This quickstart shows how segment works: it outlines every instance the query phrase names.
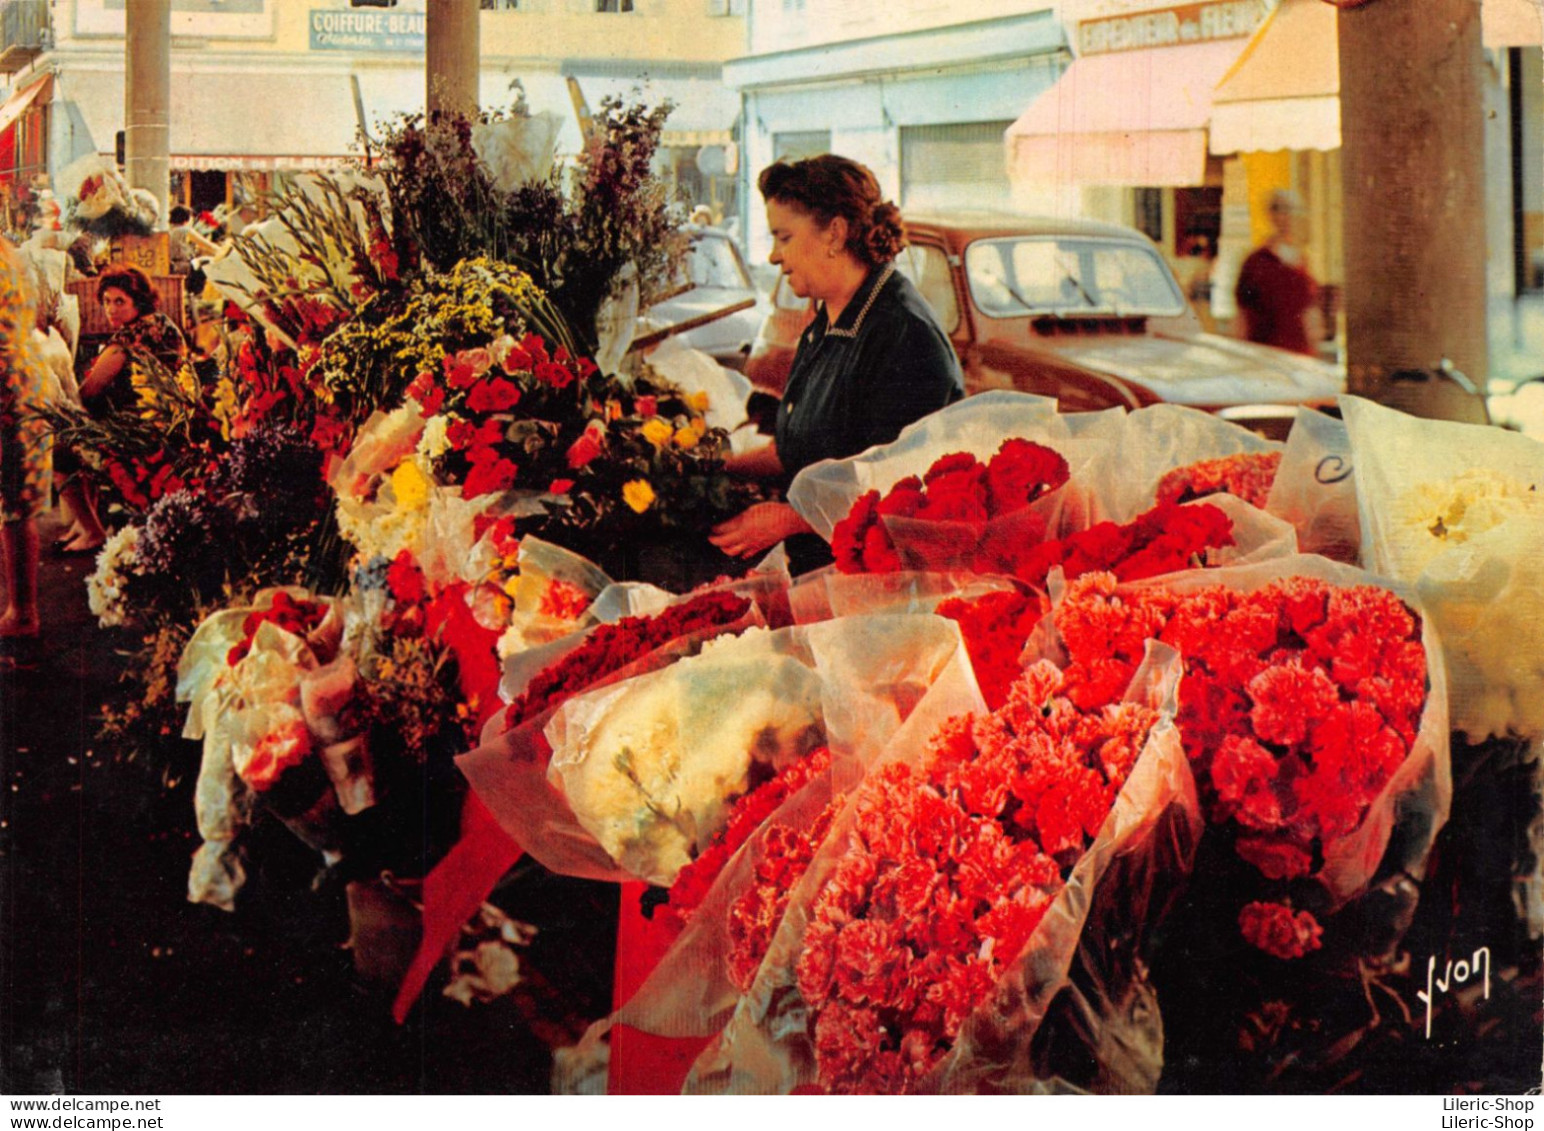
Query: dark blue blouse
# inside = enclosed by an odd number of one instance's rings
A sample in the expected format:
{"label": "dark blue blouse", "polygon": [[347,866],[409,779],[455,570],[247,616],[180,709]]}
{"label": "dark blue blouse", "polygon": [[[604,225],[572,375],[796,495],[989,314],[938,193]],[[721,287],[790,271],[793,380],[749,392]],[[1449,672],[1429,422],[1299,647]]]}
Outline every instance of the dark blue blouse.
{"label": "dark blue blouse", "polygon": [[[905,426],[963,397],[963,381],[958,359],[937,318],[915,287],[890,264],[872,269],[835,324],[830,326],[823,303],[800,339],[778,415],[775,436],[780,462],[790,478],[803,468],[820,460],[852,457],[873,446],[893,441]],[[786,544],[793,573],[803,573],[832,561],[830,547],[814,534],[789,537]]]}

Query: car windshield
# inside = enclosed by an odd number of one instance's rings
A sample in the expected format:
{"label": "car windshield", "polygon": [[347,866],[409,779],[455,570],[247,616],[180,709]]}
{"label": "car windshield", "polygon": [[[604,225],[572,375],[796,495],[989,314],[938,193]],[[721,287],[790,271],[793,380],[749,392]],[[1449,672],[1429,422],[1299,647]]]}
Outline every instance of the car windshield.
{"label": "car windshield", "polygon": [[693,240],[690,250],[688,268],[690,283],[696,287],[745,289],[753,289],[753,284],[743,264],[726,238],[704,237]]}
{"label": "car windshield", "polygon": [[967,247],[965,262],[971,297],[981,312],[994,317],[1047,314],[1111,313],[1121,315],[1175,316],[1183,313],[1186,303],[1170,270],[1150,247],[1130,241],[1092,237],[1039,236],[980,240]]}

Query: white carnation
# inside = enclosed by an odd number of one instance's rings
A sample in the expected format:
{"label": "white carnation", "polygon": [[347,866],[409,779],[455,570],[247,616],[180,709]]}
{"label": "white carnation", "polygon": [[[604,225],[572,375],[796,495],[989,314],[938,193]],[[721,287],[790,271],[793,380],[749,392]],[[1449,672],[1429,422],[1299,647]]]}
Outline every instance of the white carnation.
{"label": "white carnation", "polygon": [[110,536],[98,553],[95,570],[87,579],[88,606],[102,627],[116,627],[127,623],[129,613],[125,600],[125,592],[130,574],[137,574],[137,547],[139,527],[128,525]]}
{"label": "white carnation", "polygon": [[768,629],[752,629],[741,637],[724,637],[708,644],[698,656],[567,703],[547,732],[554,748],[551,773],[558,778],[576,817],[621,868],[652,883],[668,885],[726,823],[732,803],[763,777],[780,770],[823,740],[821,685],[815,673],[797,659],[777,651]]}

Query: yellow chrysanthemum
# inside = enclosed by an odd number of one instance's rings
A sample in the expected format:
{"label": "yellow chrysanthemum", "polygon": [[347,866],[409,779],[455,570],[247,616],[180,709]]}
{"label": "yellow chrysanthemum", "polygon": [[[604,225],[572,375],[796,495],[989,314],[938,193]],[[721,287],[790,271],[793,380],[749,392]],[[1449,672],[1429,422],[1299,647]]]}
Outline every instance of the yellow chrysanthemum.
{"label": "yellow chrysanthemum", "polygon": [[690,426],[697,434],[700,439],[705,434],[708,428],[706,420],[700,416],[696,416],[691,419]]}
{"label": "yellow chrysanthemum", "polygon": [[674,431],[669,422],[657,417],[653,417],[644,424],[641,430],[644,439],[657,448],[662,447],[671,441]]}
{"label": "yellow chrysanthemum", "polygon": [[709,406],[709,398],[707,393],[702,391],[697,391],[688,395],[687,402],[693,409],[699,413],[705,413]]}
{"label": "yellow chrysanthemum", "polygon": [[400,510],[416,510],[427,505],[431,484],[411,457],[398,464],[391,474],[391,485]]}
{"label": "yellow chrysanthemum", "polygon": [[651,506],[657,497],[649,482],[640,479],[627,482],[622,489],[622,494],[624,502],[637,513],[641,514]]}
{"label": "yellow chrysanthemum", "polygon": [[698,441],[700,436],[692,427],[683,427],[675,432],[675,442],[680,448],[687,449],[693,447]]}

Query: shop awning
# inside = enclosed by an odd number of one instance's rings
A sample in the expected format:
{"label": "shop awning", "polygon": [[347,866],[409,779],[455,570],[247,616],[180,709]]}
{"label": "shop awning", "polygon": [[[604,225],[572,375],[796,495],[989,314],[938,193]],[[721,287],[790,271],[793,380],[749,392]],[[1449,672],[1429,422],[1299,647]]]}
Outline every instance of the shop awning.
{"label": "shop awning", "polygon": [[1321,0],[1283,0],[1253,35],[1237,62],[1219,84],[1213,96],[1209,144],[1212,153],[1293,150],[1334,150],[1341,146],[1337,9]]}
{"label": "shop awning", "polygon": [[[356,115],[349,75],[336,72],[304,72],[285,74],[229,70],[175,71],[171,74],[169,146],[174,168],[294,168],[343,159],[355,151]],[[99,146],[110,145],[116,131],[124,128],[124,79],[122,70],[91,71],[75,68],[62,81],[63,93],[77,103]],[[233,141],[241,148],[233,155]]]}
{"label": "shop awning", "polygon": [[1074,61],[1050,89],[1040,96],[1006,132],[1010,178],[1017,181],[1142,186],[1192,186],[1204,183],[1207,153],[1207,128],[1214,88],[1245,47],[1245,38],[1232,39],[1083,56]]}
{"label": "shop awning", "polygon": [[51,88],[52,78],[46,78],[22,90],[13,91],[0,107],[0,134],[6,133],[12,129],[25,111],[37,102],[42,95]]}

